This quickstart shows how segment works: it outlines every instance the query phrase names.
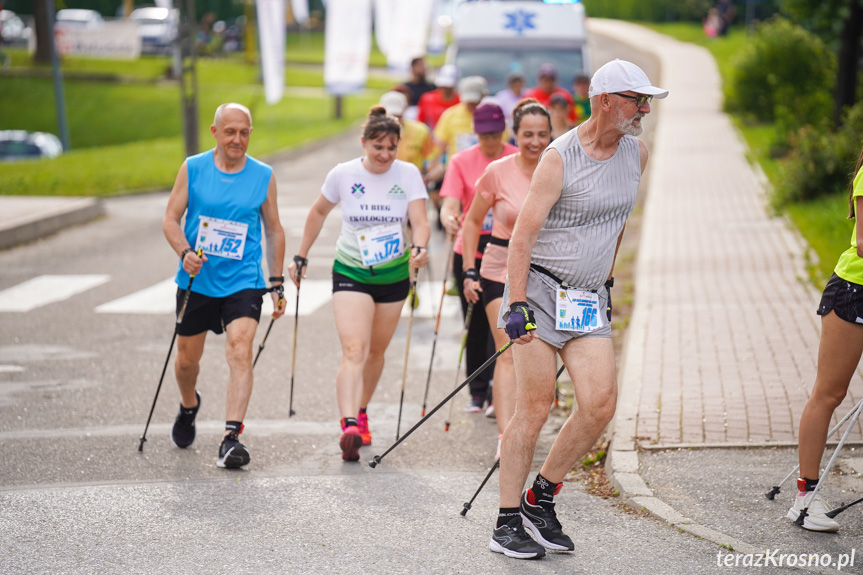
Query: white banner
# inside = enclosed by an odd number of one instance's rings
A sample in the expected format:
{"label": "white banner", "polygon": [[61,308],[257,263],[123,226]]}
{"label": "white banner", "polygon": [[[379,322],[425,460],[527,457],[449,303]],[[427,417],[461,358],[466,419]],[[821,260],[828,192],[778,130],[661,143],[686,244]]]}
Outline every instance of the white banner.
{"label": "white banner", "polygon": [[433,5],[433,0],[398,0],[392,4],[394,8],[386,41],[387,48],[386,52],[388,68],[395,70],[407,71],[413,58],[425,54],[430,21]]}
{"label": "white banner", "polygon": [[444,0],[433,0],[433,6],[430,35],[428,43],[428,51],[434,54],[443,53],[446,47],[446,31],[441,23],[445,21],[441,19],[444,17],[449,18],[446,14],[446,9],[444,5]]}
{"label": "white banner", "polygon": [[271,105],[278,103],[284,94],[285,80],[286,19],[286,9],[285,0],[256,0],[260,50],[265,91],[266,102]]}
{"label": "white banner", "polygon": [[295,21],[304,26],[309,20],[309,4],[308,0],[291,0],[292,13]]}
{"label": "white banner", "polygon": [[[136,59],[140,57],[141,51],[141,43],[137,29],[137,23],[125,21],[116,21],[93,27],[59,25],[55,26],[54,34],[55,44],[58,55],[80,55],[97,58],[114,59]],[[35,35],[31,35],[33,39],[32,44],[35,51]]]}
{"label": "white banner", "polygon": [[364,88],[367,80],[369,57],[371,42],[371,0],[328,0],[326,17],[324,81],[329,94],[342,95],[357,92]]}
{"label": "white banner", "polygon": [[393,35],[393,25],[397,0],[374,0],[374,24],[375,38],[378,48],[386,56],[391,44],[390,39]]}

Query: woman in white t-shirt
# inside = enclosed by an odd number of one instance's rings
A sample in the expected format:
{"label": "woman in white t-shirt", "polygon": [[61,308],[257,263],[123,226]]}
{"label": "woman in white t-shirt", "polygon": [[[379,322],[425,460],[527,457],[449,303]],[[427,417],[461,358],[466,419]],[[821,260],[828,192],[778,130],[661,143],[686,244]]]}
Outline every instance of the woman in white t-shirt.
{"label": "woman in white t-shirt", "polygon": [[[412,164],[395,159],[401,132],[398,119],[387,115],[383,107],[375,106],[371,110],[363,127],[363,156],[336,166],[327,175],[318,198],[309,211],[298,252],[288,269],[291,277],[298,286],[298,271],[305,277],[306,258],[329,213],[337,204],[341,204],[343,220],[333,267],[333,307],[342,353],[336,381],[342,431],[340,442],[343,461],[358,461],[360,445],[371,445],[371,438],[366,411],[383,369],[385,352],[396,328],[415,270],[428,264],[426,247],[430,234],[426,211],[427,192],[419,170]],[[413,245],[406,246],[405,225],[408,220],[411,224]]]}

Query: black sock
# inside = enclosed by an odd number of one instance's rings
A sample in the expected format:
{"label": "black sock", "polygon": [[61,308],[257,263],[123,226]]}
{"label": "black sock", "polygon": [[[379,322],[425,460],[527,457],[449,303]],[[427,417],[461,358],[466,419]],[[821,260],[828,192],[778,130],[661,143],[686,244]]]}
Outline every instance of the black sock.
{"label": "black sock", "polygon": [[530,490],[533,496],[533,501],[530,500],[530,492],[528,495],[528,503],[536,505],[541,502],[548,503],[553,503],[553,496],[557,494],[562,486],[562,483],[555,484],[551,482],[538,473],[534,482]]}
{"label": "black sock", "polygon": [[359,411],[359,413],[360,415],[368,413],[367,412],[367,408],[363,408],[361,407]]}
{"label": "black sock", "polygon": [[345,428],[352,426],[358,426],[357,419],[353,417],[345,417],[343,420],[343,424]]}
{"label": "black sock", "polygon": [[225,427],[226,431],[233,431],[237,434],[242,433],[243,427],[242,422],[238,421],[226,421]]}
{"label": "black sock", "polygon": [[819,480],[820,479],[798,478],[798,490],[801,492],[805,492],[814,491],[814,490]]}
{"label": "black sock", "polygon": [[511,520],[516,517],[520,519],[520,511],[518,507],[514,508],[500,508],[496,526],[498,528],[507,523]]}

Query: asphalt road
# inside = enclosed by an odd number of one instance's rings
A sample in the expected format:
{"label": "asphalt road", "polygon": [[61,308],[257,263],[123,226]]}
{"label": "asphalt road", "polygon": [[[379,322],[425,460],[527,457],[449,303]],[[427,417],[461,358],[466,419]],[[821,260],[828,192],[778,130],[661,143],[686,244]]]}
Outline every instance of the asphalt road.
{"label": "asphalt road", "polygon": [[[487,551],[492,524],[497,511],[496,480],[491,480],[465,519],[458,515],[493,461],[497,433],[494,421],[461,412],[467,393],[457,396],[452,429],[444,433],[445,407],[375,468],[340,461],[334,379],[340,353],[326,286],[339,226],[338,213],[332,214],[310,257],[308,297],[313,299],[300,319],[294,397],[295,418],[287,418],[293,324],[292,311],[275,325],[257,367],[244,438],[253,458],[246,470],[226,471],[214,466],[223,423],[226,376],[222,337],[210,335],[199,379],[202,398],[197,442],[188,450],[175,449],[168,436],[179,398],[171,371],[167,374],[143,453],[136,450],[173,331],[172,314],[141,304],[137,311],[107,312],[116,301],[166,281],[175,271],[176,257],[162,237],[160,222],[167,193],[108,199],[106,218],[0,254],[0,292],[45,275],[63,275],[66,286],[82,275],[97,276],[98,285],[30,311],[0,312],[0,536],[4,542],[0,571],[19,573],[317,573],[348,570],[375,573],[535,572],[540,573],[743,573],[749,569],[717,566],[724,550],[608,500],[589,495],[580,483],[568,483],[559,497],[559,517],[576,541],[576,551],[533,562],[517,562]],[[360,153],[358,133],[276,162],[281,217],[287,233],[289,258],[297,246],[306,212],[329,168]],[[436,233],[430,246],[432,275],[419,290],[424,312],[414,322],[402,432],[419,419],[434,327],[430,306],[437,303],[444,260],[442,237]],[[394,440],[407,323],[403,320],[390,347],[387,364],[370,414],[375,446],[361,449],[363,462],[380,453]],[[454,383],[460,321],[450,300],[438,339],[429,408],[448,393]],[[654,78],[659,72],[648,58],[597,38],[592,55],[597,63],[618,55],[636,61]],[[560,420],[551,419],[536,456],[540,460]],[[259,326],[258,342],[268,325]]]}

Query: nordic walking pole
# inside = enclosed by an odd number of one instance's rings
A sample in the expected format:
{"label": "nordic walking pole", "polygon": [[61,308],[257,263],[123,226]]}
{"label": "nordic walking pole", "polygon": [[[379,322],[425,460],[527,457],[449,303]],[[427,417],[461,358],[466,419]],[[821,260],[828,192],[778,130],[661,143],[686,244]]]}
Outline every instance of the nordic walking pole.
{"label": "nordic walking pole", "polygon": [[439,332],[439,328],[445,297],[450,268],[453,257],[453,243],[450,239],[448,242],[448,257],[443,276],[441,295],[437,313],[430,359],[422,407],[421,417],[425,416],[428,396],[429,391],[435,353],[437,337]]}
{"label": "nordic walking pole", "polygon": [[408,299],[410,308],[405,347],[405,358],[403,372],[398,415],[396,435],[396,440],[399,440],[400,430],[400,426],[407,376],[408,364],[413,320],[416,301],[416,288],[417,282],[413,270],[410,270],[411,279]]}
{"label": "nordic walking pole", "polygon": [[293,402],[294,380],[296,360],[298,325],[298,319],[300,296],[300,288],[303,270],[306,266],[308,262],[305,258],[299,258],[301,261],[296,261],[299,256],[295,256],[294,260],[297,264],[296,274],[297,290],[295,309],[295,316],[292,351],[291,374],[289,402],[289,418],[296,414],[292,407]]}
{"label": "nordic walking pole", "polygon": [[[473,304],[469,302],[466,314],[464,324],[462,335],[462,339],[459,353],[454,385],[455,386],[458,381],[459,374],[466,346],[467,337],[470,323],[473,311]],[[448,416],[445,422],[445,432],[448,432],[453,415],[453,404],[450,405]]]}
{"label": "nordic walking pole", "polygon": [[[500,464],[500,460],[496,459],[492,467],[472,497],[469,502],[464,503],[463,508],[460,514],[462,517],[466,517],[467,512],[471,509],[473,502],[482,490],[488,481]],[[556,374],[555,383],[556,384],[565,367],[562,365]]]}
{"label": "nordic walking pole", "polygon": [[814,500],[822,485],[828,476],[840,451],[844,445],[854,426],[863,411],[863,399],[854,410],[853,420],[848,426],[842,436],[830,459],[813,491],[804,500],[805,508],[801,510],[795,522],[799,526],[803,526],[805,518],[808,514],[809,504]]}
{"label": "nordic walking pole", "polygon": [[373,460],[369,462],[369,466],[373,468],[382,461],[383,458],[408,437],[414,431],[433,415],[448,401],[454,397],[462,388],[470,383],[503,353],[511,347],[515,343],[511,340],[506,343],[496,352],[482,365],[463,382],[459,385],[424,417],[420,420],[412,427],[381,455],[374,456]]}
{"label": "nordic walking pole", "polygon": [[473,502],[500,464],[500,460],[495,458],[495,462],[472,497],[469,502],[464,503],[464,507],[460,513],[461,517],[466,517],[467,512],[470,510]]}
{"label": "nordic walking pole", "polygon": [[[799,470],[799,464],[777,485],[773,486],[771,490],[764,495],[770,500],[774,500],[776,495],[780,493],[781,486]],[[841,427],[856,411],[856,405],[829,431],[827,437],[828,439],[838,431]]]}
{"label": "nordic walking pole", "polygon": [[[164,378],[169,361],[177,335],[178,330],[181,323],[190,297],[192,284],[195,276],[191,274],[189,281],[181,307],[177,316],[171,341],[168,353],[162,371],[143,434],[140,438],[138,451],[143,452],[143,446],[146,441],[146,435],[155,407]],[[200,258],[203,254],[203,249],[198,249],[196,255]]]}
{"label": "nordic walking pole", "polygon": [[[268,337],[275,321],[275,317],[272,317],[269,325],[264,337],[259,346],[258,351],[254,360],[253,364],[253,368],[255,367],[259,357],[265,346]],[[284,302],[284,298],[283,287],[281,292],[278,292],[280,295],[277,306],[281,307]],[[270,291],[279,291],[277,290],[267,290]]]}

